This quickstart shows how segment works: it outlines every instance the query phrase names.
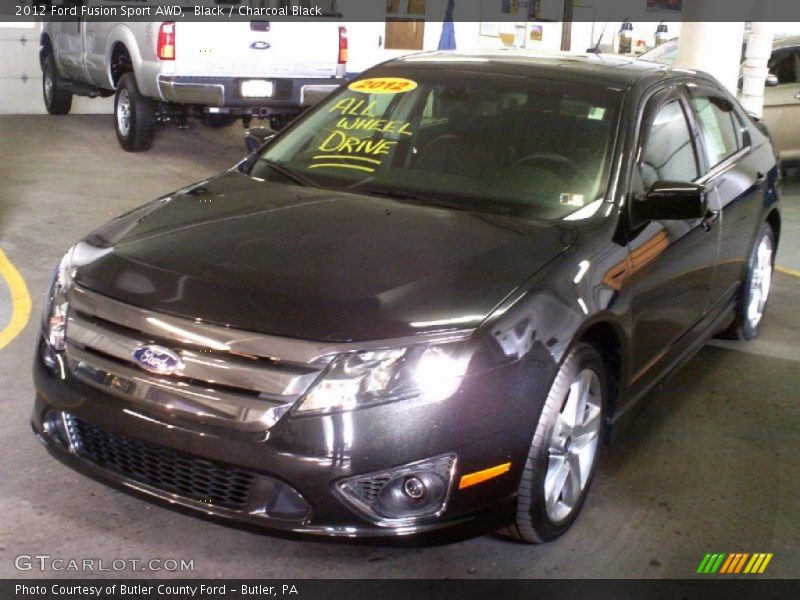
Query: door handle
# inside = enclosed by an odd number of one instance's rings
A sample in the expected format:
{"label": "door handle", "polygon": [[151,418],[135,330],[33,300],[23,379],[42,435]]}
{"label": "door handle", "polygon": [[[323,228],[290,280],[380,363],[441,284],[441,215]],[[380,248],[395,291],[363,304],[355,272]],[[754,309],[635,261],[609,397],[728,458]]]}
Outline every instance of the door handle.
{"label": "door handle", "polygon": [[714,224],[718,221],[720,214],[720,210],[708,210],[706,214],[701,223],[701,227],[707,232],[710,232]]}
{"label": "door handle", "polygon": [[762,172],[758,171],[757,176],[755,182],[757,189],[761,189],[766,181],[766,175]]}

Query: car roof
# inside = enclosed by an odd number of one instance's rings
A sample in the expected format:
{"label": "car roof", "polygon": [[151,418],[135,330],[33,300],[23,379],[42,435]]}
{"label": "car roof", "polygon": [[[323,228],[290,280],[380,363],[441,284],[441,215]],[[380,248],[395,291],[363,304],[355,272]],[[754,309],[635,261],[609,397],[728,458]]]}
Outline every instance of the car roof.
{"label": "car roof", "polygon": [[800,46],[800,36],[796,35],[786,35],[784,36],[776,36],[773,43],[773,48],[779,48],[789,46]]}
{"label": "car roof", "polygon": [[658,79],[676,75],[694,74],[694,72],[683,69],[679,70],[659,63],[607,54],[576,54],[564,52],[540,52],[527,50],[501,49],[500,50],[471,52],[465,51],[435,51],[408,55],[386,63],[390,65],[421,66],[446,66],[456,69],[460,67],[496,73],[512,73],[529,72],[544,76],[552,76],[571,80],[626,87],[645,79]]}
{"label": "car roof", "polygon": [[[776,49],[791,46],[800,46],[800,35],[776,35],[773,40],[772,49]],[[675,37],[665,42],[646,51],[642,56],[649,54],[658,49],[670,49],[677,47],[679,38]]]}

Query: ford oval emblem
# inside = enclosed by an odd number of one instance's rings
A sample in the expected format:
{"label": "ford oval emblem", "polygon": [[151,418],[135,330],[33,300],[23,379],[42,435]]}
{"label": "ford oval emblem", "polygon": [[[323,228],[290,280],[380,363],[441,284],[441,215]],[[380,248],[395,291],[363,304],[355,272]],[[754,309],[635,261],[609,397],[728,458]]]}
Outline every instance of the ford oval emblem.
{"label": "ford oval emblem", "polygon": [[174,374],[183,368],[183,362],[177,353],[167,348],[156,345],[144,345],[135,349],[132,354],[132,358],[139,366],[148,371],[156,374],[165,375]]}
{"label": "ford oval emblem", "polygon": [[271,46],[268,42],[262,41],[256,41],[251,44],[250,43],[250,48],[256,50],[265,50],[270,48]]}

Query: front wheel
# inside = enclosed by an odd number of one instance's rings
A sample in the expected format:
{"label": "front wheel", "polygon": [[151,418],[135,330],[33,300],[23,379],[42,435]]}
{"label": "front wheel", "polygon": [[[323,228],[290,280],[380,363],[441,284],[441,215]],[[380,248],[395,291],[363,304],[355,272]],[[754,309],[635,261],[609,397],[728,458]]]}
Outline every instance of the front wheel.
{"label": "front wheel", "polygon": [[729,337],[742,340],[749,340],[756,337],[765,311],[770,290],[774,263],[775,247],[775,236],[769,224],[765,223],[761,228],[755,242],[748,264],[746,274],[741,284],[737,299],[735,320],[729,331]]}
{"label": "front wheel", "polygon": [[115,98],[115,126],[118,140],[123,149],[130,152],[137,152],[149,149],[152,144],[156,122],[156,102],[142,95],[139,90],[133,73],[126,73],[120,79]]}
{"label": "front wheel", "polygon": [[48,54],[43,63],[43,76],[42,85],[43,97],[46,109],[50,115],[65,115],[70,112],[72,104],[73,95],[61,89],[60,78],[55,58],[53,54]]}
{"label": "front wheel", "polygon": [[580,342],[572,349],[559,370],[546,400],[534,434],[518,492],[518,504],[515,524],[504,531],[506,535],[528,543],[540,543],[552,540],[566,532],[576,519],[582,507],[593,478],[600,449],[607,398],[606,374],[602,359],[594,348]]}

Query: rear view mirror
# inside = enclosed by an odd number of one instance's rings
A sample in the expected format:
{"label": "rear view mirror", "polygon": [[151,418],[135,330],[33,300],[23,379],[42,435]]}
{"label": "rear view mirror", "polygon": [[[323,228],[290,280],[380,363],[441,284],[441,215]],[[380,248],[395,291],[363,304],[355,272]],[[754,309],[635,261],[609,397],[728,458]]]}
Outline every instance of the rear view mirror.
{"label": "rear view mirror", "polygon": [[776,75],[775,75],[771,73],[767,75],[765,82],[765,86],[768,87],[773,87],[779,85],[779,81]]}
{"label": "rear view mirror", "polygon": [[245,143],[248,153],[252,153],[258,150],[267,142],[276,135],[275,131],[266,127],[254,127],[246,129],[245,133]]}
{"label": "rear view mirror", "polygon": [[634,203],[636,212],[641,217],[654,220],[682,220],[704,218],[707,213],[707,203],[704,186],[686,182],[659,181],[654,184],[644,198],[637,198]]}

